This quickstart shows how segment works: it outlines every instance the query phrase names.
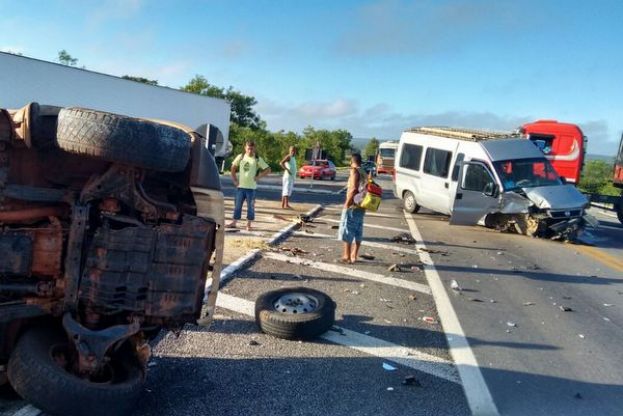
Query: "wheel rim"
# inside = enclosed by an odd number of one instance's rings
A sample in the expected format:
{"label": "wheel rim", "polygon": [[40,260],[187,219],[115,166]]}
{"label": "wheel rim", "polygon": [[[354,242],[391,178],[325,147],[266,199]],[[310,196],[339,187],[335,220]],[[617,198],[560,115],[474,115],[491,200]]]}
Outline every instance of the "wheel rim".
{"label": "wheel rim", "polygon": [[413,194],[411,194],[410,192],[405,195],[405,209],[406,207],[407,211],[411,211],[414,209],[415,205],[415,200]]}
{"label": "wheel rim", "polygon": [[276,311],[283,313],[294,314],[310,313],[318,309],[319,302],[317,298],[308,294],[293,292],[295,293],[289,293],[282,296],[275,301],[273,305]]}

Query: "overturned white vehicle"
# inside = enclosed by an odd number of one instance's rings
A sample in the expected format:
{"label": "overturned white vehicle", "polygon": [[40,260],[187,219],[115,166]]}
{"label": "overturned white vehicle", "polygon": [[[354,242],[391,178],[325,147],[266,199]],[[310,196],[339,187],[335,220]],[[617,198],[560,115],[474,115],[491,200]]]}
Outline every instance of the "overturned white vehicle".
{"label": "overturned white vehicle", "polygon": [[574,239],[590,219],[584,213],[589,201],[573,186],[565,184],[539,149],[530,141],[489,132],[446,128],[420,127],[403,132],[396,159],[395,195],[403,200],[405,211],[416,212],[422,207],[451,216],[450,223],[456,225],[468,225],[481,224],[493,228],[533,236],[565,240]]}

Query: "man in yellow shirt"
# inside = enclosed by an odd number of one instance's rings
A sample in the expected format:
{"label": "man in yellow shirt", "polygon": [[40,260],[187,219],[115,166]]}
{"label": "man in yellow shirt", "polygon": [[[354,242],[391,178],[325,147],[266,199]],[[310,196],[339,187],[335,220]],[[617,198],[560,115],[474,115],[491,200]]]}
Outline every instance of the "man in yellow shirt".
{"label": "man in yellow shirt", "polygon": [[233,183],[236,188],[235,203],[233,216],[233,220],[226,226],[229,228],[236,228],[237,221],[241,219],[242,210],[242,206],[245,200],[247,201],[247,230],[251,230],[252,226],[252,221],[255,220],[255,196],[257,185],[257,180],[271,172],[269,166],[262,158],[258,156],[255,150],[255,144],[252,140],[245,143],[245,153],[238,155],[232,163],[231,170],[231,175]]}

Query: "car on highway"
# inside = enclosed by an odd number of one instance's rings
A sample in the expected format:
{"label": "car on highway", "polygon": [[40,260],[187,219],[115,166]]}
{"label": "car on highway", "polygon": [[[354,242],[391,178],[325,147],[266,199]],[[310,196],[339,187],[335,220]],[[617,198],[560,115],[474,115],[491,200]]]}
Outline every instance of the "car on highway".
{"label": "car on highway", "polygon": [[377,175],[377,166],[375,162],[371,161],[364,161],[361,166],[361,167],[367,174],[371,174],[371,176],[376,177]]}
{"label": "car on highway", "polygon": [[328,160],[315,160],[308,162],[301,167],[298,172],[298,178],[311,178],[320,180],[325,179],[335,180],[336,174],[336,166],[332,161]]}

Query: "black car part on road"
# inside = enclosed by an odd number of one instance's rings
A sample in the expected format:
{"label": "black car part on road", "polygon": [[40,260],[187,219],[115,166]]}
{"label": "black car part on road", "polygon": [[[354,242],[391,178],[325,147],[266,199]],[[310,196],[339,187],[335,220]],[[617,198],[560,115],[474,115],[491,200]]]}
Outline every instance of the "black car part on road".
{"label": "black car part on road", "polygon": [[279,338],[292,339],[308,339],[313,338],[327,331],[333,324],[335,320],[335,312],[336,304],[330,297],[322,292],[308,288],[301,287],[297,288],[285,288],[267,292],[259,296],[255,305],[255,318],[257,324],[263,332]]}
{"label": "black car part on road", "polygon": [[62,331],[49,328],[35,328],[29,330],[21,336],[8,363],[8,376],[11,384],[18,394],[51,416],[91,416],[124,415],[130,413],[136,404],[144,383],[144,374],[138,363],[128,359],[128,354],[121,359],[112,358],[105,372],[97,379],[92,380],[80,377],[72,372],[67,366],[70,361],[63,354],[69,350],[67,337]]}
{"label": "black car part on road", "polygon": [[58,117],[58,126],[56,134],[57,145],[64,150],[71,153],[95,157],[103,160],[138,166],[143,168],[169,172],[176,172],[184,170],[190,159],[191,140],[190,135],[178,128],[168,125],[147,120],[133,118],[110,113],[80,108],[65,108],[60,110]]}

